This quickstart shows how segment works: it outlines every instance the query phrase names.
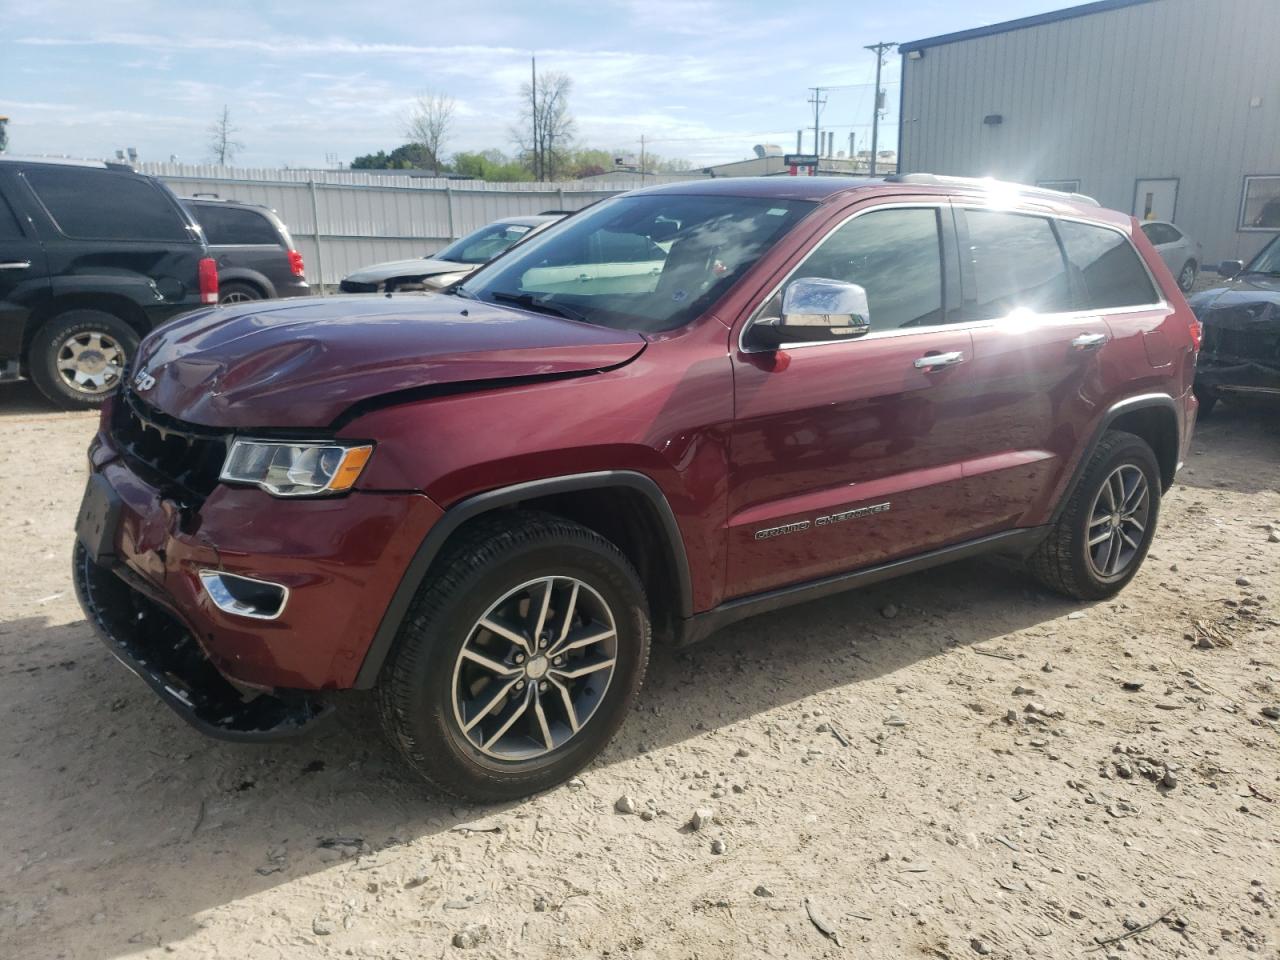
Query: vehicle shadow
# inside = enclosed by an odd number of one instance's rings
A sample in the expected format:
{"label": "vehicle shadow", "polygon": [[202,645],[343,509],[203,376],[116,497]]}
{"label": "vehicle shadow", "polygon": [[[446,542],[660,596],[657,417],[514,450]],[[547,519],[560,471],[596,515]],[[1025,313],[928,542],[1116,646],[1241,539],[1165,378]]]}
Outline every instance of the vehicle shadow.
{"label": "vehicle shadow", "polygon": [[[553,802],[558,816],[587,816],[580,803],[560,804],[553,795],[507,805],[471,807],[444,800],[407,774],[377,732],[368,698],[350,698],[333,722],[305,741],[256,746],[211,742],[188,728],[113,660],[82,621],[57,626],[36,618],[0,624],[0,776],[7,798],[0,806],[0,857],[13,866],[0,890],[0,926],[16,957],[76,953],[66,942],[83,943],[92,923],[94,956],[117,957],[151,946],[179,943],[199,929],[201,913],[331,868],[338,852],[321,846],[339,839],[369,855],[413,841],[412,862],[430,862],[435,838],[477,820],[499,817],[510,824]],[[942,669],[984,676],[994,661],[969,653],[970,646],[995,640],[1001,654],[1036,665],[1049,651],[1016,631],[1062,616],[1080,606],[1041,591],[1019,573],[985,561],[969,561],[745,621],[688,650],[656,649],[643,697],[620,734],[583,777],[650,752],[694,738],[708,738],[759,713],[838,688],[846,699],[868,696],[867,683],[921,661],[938,658]],[[891,620],[880,612],[891,602],[900,610]],[[865,743],[855,732],[853,750]]]}
{"label": "vehicle shadow", "polygon": [[1280,464],[1280,404],[1274,402],[1222,401],[1215,408],[1212,414],[1197,421],[1191,452],[1178,476],[1178,484],[1203,490],[1228,490],[1245,493],[1280,489],[1280,469],[1259,469],[1259,464]]}
{"label": "vehicle shadow", "polygon": [[27,414],[36,415],[58,415],[76,417],[96,416],[96,411],[66,411],[54,406],[29,380],[12,382],[0,383],[0,407],[8,423],[13,422],[9,419]]}

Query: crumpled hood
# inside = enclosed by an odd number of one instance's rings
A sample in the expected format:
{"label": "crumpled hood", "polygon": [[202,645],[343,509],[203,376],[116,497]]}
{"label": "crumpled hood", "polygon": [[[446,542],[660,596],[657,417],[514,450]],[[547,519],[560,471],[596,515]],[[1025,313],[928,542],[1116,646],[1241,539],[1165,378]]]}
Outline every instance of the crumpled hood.
{"label": "crumpled hood", "polygon": [[1199,292],[1188,298],[1188,303],[1201,321],[1205,322],[1219,314],[1226,315],[1245,313],[1256,313],[1260,310],[1280,311],[1280,278],[1258,275],[1249,275],[1210,289]]}
{"label": "crumpled hood", "polygon": [[477,265],[437,259],[418,258],[376,264],[359,270],[349,275],[346,279],[358,283],[381,283],[392,277],[423,277],[449,273],[457,273],[474,271]]}
{"label": "crumpled hood", "polygon": [[641,353],[646,343],[640,335],[445,295],[414,294],[391,297],[357,296],[257,302],[198,311],[157,329],[142,342],[130,386],[146,403],[179,420],[214,427],[245,428],[316,428],[329,426],[352,404],[381,395],[424,386],[584,372],[621,365]]}

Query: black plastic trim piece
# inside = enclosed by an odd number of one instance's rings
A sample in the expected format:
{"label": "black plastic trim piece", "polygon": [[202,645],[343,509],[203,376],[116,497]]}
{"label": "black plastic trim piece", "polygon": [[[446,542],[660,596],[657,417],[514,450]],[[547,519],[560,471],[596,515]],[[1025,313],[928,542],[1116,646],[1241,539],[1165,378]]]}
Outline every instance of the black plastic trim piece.
{"label": "black plastic trim piece", "polygon": [[684,620],[678,629],[676,642],[680,647],[696,642],[731,624],[753,616],[865,586],[966,558],[989,553],[1029,554],[1047,536],[1050,528],[1044,526],[1016,529],[983,537],[872,567],[828,577],[729,601],[709,611]]}
{"label": "black plastic trim piece", "polygon": [[1173,415],[1176,429],[1179,435],[1177,441],[1179,452],[1181,448],[1183,426],[1178,414],[1177,403],[1172,396],[1164,393],[1153,393],[1135,396],[1117,402],[1108,409],[1099,423],[1090,442],[1075,466],[1070,481],[1053,512],[1051,523],[1056,523],[1061,515],[1080,481],[1086,468],[1103,436],[1118,417],[1136,410],[1154,408],[1165,408]]}
{"label": "black plastic trim piece", "polygon": [[644,495],[659,515],[668,552],[677,577],[680,615],[687,620],[692,614],[692,588],[684,541],[668,501],[656,483],[644,474],[632,471],[600,471],[527,482],[475,495],[449,508],[427,534],[404,573],[374,636],[354,684],[355,689],[369,689],[375,685],[383,663],[391,649],[412,601],[434,560],[450,536],[467,521],[498,508],[549,495],[612,487],[625,487]]}

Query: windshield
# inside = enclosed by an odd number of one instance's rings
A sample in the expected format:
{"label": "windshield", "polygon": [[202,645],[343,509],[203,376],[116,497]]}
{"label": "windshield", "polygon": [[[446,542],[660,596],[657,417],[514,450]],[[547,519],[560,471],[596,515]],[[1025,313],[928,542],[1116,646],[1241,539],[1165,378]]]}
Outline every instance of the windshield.
{"label": "windshield", "polygon": [[1280,274],[1280,235],[1271,241],[1254,259],[1248,266],[1246,272],[1271,274],[1273,275]]}
{"label": "windshield", "polygon": [[530,233],[535,228],[529,224],[495,223],[486,226],[456,241],[430,258],[475,265],[486,263],[503,252]]}
{"label": "windshield", "polygon": [[491,267],[474,275],[456,290],[460,295],[501,303],[506,302],[599,325],[641,332],[656,332],[677,328],[706,310],[781,237],[814,208],[813,202],[744,197],[657,194],[620,197],[600,203],[530,241]]}

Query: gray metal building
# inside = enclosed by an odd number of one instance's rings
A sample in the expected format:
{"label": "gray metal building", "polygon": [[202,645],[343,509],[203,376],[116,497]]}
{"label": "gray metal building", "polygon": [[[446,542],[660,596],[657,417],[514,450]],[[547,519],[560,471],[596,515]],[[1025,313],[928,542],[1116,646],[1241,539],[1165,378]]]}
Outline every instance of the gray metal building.
{"label": "gray metal building", "polygon": [[1087,193],[1106,206],[1153,219],[1173,220],[1203,244],[1204,260],[1248,259],[1280,230],[1280,0],[1103,0],[1050,13],[900,45],[903,69],[899,163],[902,171],[1001,178]]}

